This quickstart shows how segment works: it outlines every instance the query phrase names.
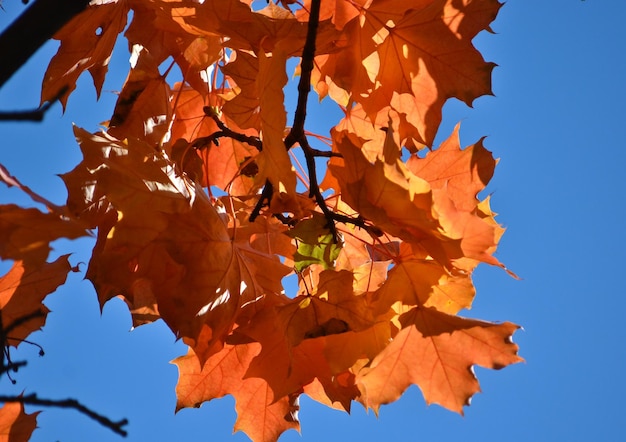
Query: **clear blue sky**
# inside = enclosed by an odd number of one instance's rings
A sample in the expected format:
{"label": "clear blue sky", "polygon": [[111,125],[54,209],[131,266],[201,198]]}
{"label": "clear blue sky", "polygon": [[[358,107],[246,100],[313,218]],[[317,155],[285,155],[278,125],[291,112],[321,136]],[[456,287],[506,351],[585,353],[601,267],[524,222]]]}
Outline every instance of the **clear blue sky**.
{"label": "clear blue sky", "polygon": [[[495,97],[482,97],[472,110],[455,102],[446,106],[440,138],[446,137],[456,122],[462,119],[461,138],[465,146],[486,135],[486,146],[501,160],[488,190],[500,221],[508,228],[496,256],[523,279],[518,282],[496,268],[480,266],[475,277],[478,293],[473,309],[463,315],[490,320],[509,320],[525,327],[514,336],[527,362],[498,371],[476,369],[484,393],[476,395],[464,418],[435,406],[427,407],[415,386],[397,403],[383,407],[379,419],[355,403],[352,416],[322,407],[305,398],[301,402],[302,437],[291,430],[280,441],[378,441],[383,440],[422,441],[611,441],[625,438],[626,356],[624,261],[626,255],[625,208],[626,145],[622,133],[626,123],[626,2],[619,0],[509,0],[492,26],[497,35],[483,33],[474,41],[487,60],[498,63],[493,75]],[[167,362],[185,352],[161,323],[129,331],[131,318],[120,301],[111,301],[100,315],[94,290],[81,274],[72,274],[69,283],[45,301],[52,311],[44,331],[30,336],[46,349],[46,357],[38,358],[36,349],[27,347],[13,358],[27,358],[30,364],[15,375],[17,386],[11,386],[6,378],[0,379],[0,392],[36,392],[44,398],[75,398],[114,419],[129,418],[129,442],[178,440],[246,441],[244,434],[231,435],[235,417],[232,398],[221,399],[174,416],[176,368]],[[123,50],[112,58],[112,74],[98,103],[89,77],[83,76],[64,116],[57,104],[42,123],[0,123],[0,162],[30,187],[58,203],[66,201],[63,183],[54,175],[71,170],[80,160],[70,123],[95,131],[98,123],[109,118],[116,98],[110,91],[119,89],[125,74],[115,75],[128,62]],[[122,441],[119,437],[74,411],[47,408],[40,416],[32,441]],[[0,111],[37,106],[42,75],[55,46],[49,44],[0,90]],[[90,241],[56,244],[56,254],[78,249],[71,262],[88,261]],[[0,30],[24,7],[17,1],[5,1],[0,16]],[[0,184],[0,203],[29,202],[19,192]]]}

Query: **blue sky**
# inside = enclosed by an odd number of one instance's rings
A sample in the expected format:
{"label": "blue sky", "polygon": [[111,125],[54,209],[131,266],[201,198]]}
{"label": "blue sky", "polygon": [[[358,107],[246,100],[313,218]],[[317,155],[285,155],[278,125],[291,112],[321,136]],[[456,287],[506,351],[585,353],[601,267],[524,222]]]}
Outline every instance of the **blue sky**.
{"label": "blue sky", "polygon": [[[462,121],[461,140],[465,146],[487,135],[485,146],[501,159],[487,192],[492,194],[492,206],[507,229],[496,256],[523,279],[515,280],[499,269],[480,265],[474,278],[478,293],[473,309],[463,315],[494,321],[512,321],[525,327],[514,335],[526,362],[498,371],[476,369],[484,393],[476,395],[464,418],[435,406],[426,406],[417,387],[412,387],[399,402],[382,408],[379,419],[355,403],[352,416],[322,407],[305,398],[301,402],[302,436],[288,431],[280,441],[408,440],[553,441],[621,440],[626,432],[623,399],[626,395],[626,334],[622,320],[626,306],[626,289],[622,283],[626,241],[624,218],[626,149],[621,132],[626,122],[626,2],[619,0],[509,0],[492,26],[496,34],[481,33],[474,42],[488,60],[498,64],[493,76],[494,97],[480,97],[472,110],[454,101],[446,105],[439,139],[446,138],[457,121]],[[93,287],[79,274],[71,274],[68,284],[45,300],[52,312],[43,331],[30,336],[46,349],[46,357],[38,358],[36,349],[25,347],[14,359],[27,358],[30,364],[15,375],[17,386],[0,378],[0,392],[36,392],[44,398],[75,398],[114,419],[129,418],[129,441],[205,440],[210,441],[246,441],[244,434],[231,435],[235,417],[233,399],[226,398],[174,415],[177,370],[169,361],[185,352],[162,323],[130,331],[130,317],[120,301],[111,301],[100,315]],[[112,58],[110,79],[98,103],[89,77],[83,76],[64,116],[57,104],[42,123],[0,123],[0,162],[25,183],[58,204],[65,201],[65,190],[57,174],[71,170],[81,159],[71,130],[71,122],[92,131],[110,116],[124,74],[116,75],[127,64],[127,54],[121,51]],[[32,441],[114,441],[122,439],[74,411],[47,409],[41,414]],[[0,110],[32,108],[38,104],[42,74],[56,46],[47,45],[0,90]],[[88,262],[90,240],[55,243],[57,255],[76,249],[71,262]],[[0,12],[0,30],[24,7],[18,2],[3,2],[7,12]],[[1,186],[0,203],[29,202],[19,191]]]}

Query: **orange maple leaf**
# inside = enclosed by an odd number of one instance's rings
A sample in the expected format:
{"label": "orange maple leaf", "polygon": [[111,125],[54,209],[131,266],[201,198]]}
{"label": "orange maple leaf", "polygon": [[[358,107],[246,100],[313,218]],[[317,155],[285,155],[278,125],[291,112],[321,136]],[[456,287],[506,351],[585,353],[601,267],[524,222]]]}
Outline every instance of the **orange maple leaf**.
{"label": "orange maple leaf", "polygon": [[[75,130],[85,157],[85,165],[96,164],[89,182],[98,182],[99,192],[106,194],[117,215],[117,220],[99,230],[97,243],[86,276],[95,284],[101,304],[118,295],[122,295],[130,305],[131,311],[141,313],[135,325],[142,323],[146,312],[161,316],[178,337],[185,337],[187,343],[211,351],[214,342],[222,342],[233,326],[242,305],[262,300],[266,296],[282,292],[281,278],[290,271],[274,254],[267,254],[251,246],[249,234],[238,236],[235,225],[231,226],[221,207],[215,207],[206,194],[184,176],[177,175],[175,167],[166,156],[157,152],[148,145],[135,140],[124,143],[105,135],[91,135],[80,129]],[[196,348],[196,354],[205,358],[210,355]],[[202,343],[197,339],[202,332]]]}
{"label": "orange maple leaf", "polygon": [[141,138],[155,146],[160,146],[169,129],[172,113],[170,102],[170,89],[164,78],[160,73],[158,67],[158,61],[144,48],[140,45],[135,45],[131,58],[131,69],[118,99],[109,124],[109,133],[120,140],[128,137]]}
{"label": "orange maple leaf", "polygon": [[[287,58],[286,52],[280,46],[272,52],[271,58],[262,53],[259,56],[259,73],[257,79],[257,88],[259,95],[261,130],[261,136],[263,143],[263,150],[256,159],[260,169],[256,179],[263,183],[266,178],[270,180],[279,194],[284,193],[286,197],[295,199],[296,183],[296,175],[283,140],[285,135],[286,117],[283,88],[287,82],[287,77],[285,71],[285,65]],[[293,212],[299,213],[297,207]]]}
{"label": "orange maple leaf", "polygon": [[[346,24],[369,8],[373,0],[334,0],[321,2],[319,16],[320,21],[326,20],[330,18],[337,29],[341,31]],[[309,13],[311,6],[311,0],[306,0],[303,7],[296,12],[296,17],[302,21],[309,21]]]}
{"label": "orange maple leaf", "polygon": [[377,411],[380,405],[395,401],[409,385],[415,384],[419,386],[427,403],[435,403],[462,414],[464,405],[468,405],[472,395],[481,390],[472,369],[473,364],[487,368],[498,369],[523,360],[517,354],[518,347],[510,341],[512,333],[520,327],[510,323],[496,324],[449,315],[430,308],[417,307],[401,316],[402,329],[388,346],[375,359],[370,366],[358,372],[356,381],[362,392],[361,403]]}
{"label": "orange maple leaf", "polygon": [[[214,91],[205,96],[190,88],[181,88],[178,83],[174,88],[172,100],[176,117],[172,125],[171,136],[173,140],[186,140],[187,144],[179,144],[180,151],[174,153],[174,146],[167,146],[166,150],[185,172],[189,168],[185,165],[194,162],[194,157],[198,156],[202,162],[199,172],[202,178],[197,181],[204,187],[216,186],[234,196],[253,194],[260,187],[255,184],[254,174],[246,174],[241,172],[247,161],[253,161],[258,154],[256,147],[228,137],[220,137],[218,144],[211,142],[207,144],[201,141],[221,131],[214,120],[206,115],[203,109],[208,106],[218,109],[225,103],[221,93]],[[240,134],[252,137],[259,137],[258,129],[252,128],[242,129],[228,112],[222,112],[221,121],[230,129]],[[228,94],[229,90],[219,91]],[[197,146],[197,150],[191,146]]]}
{"label": "orange maple leaf", "polygon": [[448,196],[453,201],[456,208],[463,211],[470,212],[475,209],[478,202],[477,195],[488,183],[492,178],[497,161],[493,159],[491,153],[484,148],[482,140],[464,149],[460,148],[459,131],[461,125],[457,124],[452,134],[435,150],[428,153],[423,159],[415,155],[411,156],[407,162],[408,169],[416,175],[428,181],[433,189],[445,188]]}
{"label": "orange maple leaf", "polygon": [[196,355],[191,352],[187,355],[173,360],[179,371],[179,378],[176,389],[177,399],[177,411],[186,407],[198,407],[204,402],[230,394],[235,398],[237,414],[235,430],[244,431],[254,442],[269,442],[276,441],[281,433],[289,429],[300,429],[297,417],[298,407],[298,395],[285,396],[276,400],[266,381],[259,378],[243,378],[250,362],[260,349],[258,342],[242,345],[226,345],[220,352],[213,355],[201,366]]}
{"label": "orange maple leaf", "polygon": [[352,281],[346,278],[350,272],[339,272],[325,271],[318,296],[301,296],[277,303],[270,309],[268,305],[245,325],[235,330],[230,342],[235,343],[247,342],[251,339],[261,344],[261,350],[251,361],[244,376],[264,379],[272,389],[275,400],[298,392],[309,385],[316,379],[322,384],[324,395],[318,390],[314,397],[324,403],[339,403],[344,410],[350,410],[350,402],[360,394],[354,383],[354,378],[347,373],[359,361],[372,359],[388,344],[390,336],[389,315],[385,314],[374,318],[371,311],[365,310],[368,301],[365,296],[355,296],[351,294]]}
{"label": "orange maple leaf", "polygon": [[206,77],[201,74],[212,64],[219,60],[222,55],[222,39],[215,35],[211,36],[207,35],[200,36],[192,35],[182,29],[170,12],[165,2],[133,2],[133,9],[132,20],[124,35],[131,44],[137,44],[146,49],[159,65],[169,57],[173,58],[183,74],[187,83],[200,92],[206,91],[207,85]]}
{"label": "orange maple leaf", "polygon": [[[299,20],[288,10],[271,3],[264,9],[257,11],[251,11],[250,6],[239,0],[222,0],[194,4],[194,7],[175,7],[172,11],[172,15],[182,28],[193,35],[200,35],[213,36],[217,34],[229,37],[226,46],[233,49],[251,51],[257,54],[262,53],[271,53],[280,41],[283,51],[290,56],[300,56],[307,33],[307,26]],[[332,50],[338,33],[330,20],[325,20],[318,29],[318,42],[317,49],[321,52]]]}
{"label": "orange maple leaf", "polygon": [[4,335],[6,334],[6,344],[16,347],[33,332],[41,329],[45,322],[48,309],[42,302],[45,297],[56,290],[60,285],[64,284],[68,273],[72,268],[69,263],[67,255],[58,258],[54,263],[46,263],[35,265],[26,264],[17,260],[5,276],[0,277],[0,317]]}
{"label": "orange maple leaf", "polygon": [[86,70],[90,71],[98,97],[101,91],[108,68],[109,59],[119,33],[125,28],[129,9],[126,0],[91,5],[65,25],[53,38],[62,41],[58,51],[52,59],[44,76],[42,87],[41,102],[52,101],[61,91],[66,90],[60,100],[65,108],[69,94],[76,88],[76,82],[79,76]]}
{"label": "orange maple leaf", "polygon": [[0,258],[7,259],[22,260],[26,262],[44,263],[51,249],[50,242],[60,238],[75,239],[86,235],[86,231],[81,224],[55,213],[44,213],[34,208],[23,208],[11,205],[0,205]]}
{"label": "orange maple leaf", "polygon": [[[377,1],[344,27],[345,48],[335,54],[317,57],[318,77],[323,86],[316,86],[323,93],[332,83],[344,90],[352,101],[362,104],[371,121],[375,121],[376,114],[388,105],[405,116],[408,123],[414,126],[420,137],[419,142],[431,145],[441,120],[441,110],[447,98],[456,97],[470,105],[479,96],[491,93],[490,77],[494,64],[484,62],[481,55],[471,44],[471,40],[481,29],[487,29],[501,5],[497,0],[466,1],[442,0],[422,0],[410,4],[399,0]],[[336,95],[335,99],[341,104],[346,105],[344,101]]]}
{"label": "orange maple leaf", "polygon": [[242,128],[252,128],[260,129],[259,102],[259,94],[257,86],[257,77],[259,73],[259,59],[251,54],[242,51],[234,54],[234,61],[233,59],[221,69],[224,74],[228,76],[229,80],[237,91],[236,95],[228,99],[221,110],[237,123]]}
{"label": "orange maple leaf", "polygon": [[36,412],[29,414],[25,413],[23,404],[16,402],[11,402],[3,405],[0,409],[0,442],[26,442],[30,440],[32,433],[37,427],[37,415],[41,412]]}
{"label": "orange maple leaf", "polygon": [[437,212],[433,204],[433,196],[429,183],[410,172],[400,158],[399,150],[393,139],[393,131],[389,127],[385,143],[385,153],[380,155],[374,160],[368,159],[359,147],[363,142],[348,132],[333,132],[334,147],[342,154],[343,158],[329,161],[329,169],[339,183],[341,198],[357,212],[388,234],[408,242],[413,246],[427,251],[429,255],[443,263],[449,263],[451,259],[463,256],[456,238],[446,238],[441,231]]}

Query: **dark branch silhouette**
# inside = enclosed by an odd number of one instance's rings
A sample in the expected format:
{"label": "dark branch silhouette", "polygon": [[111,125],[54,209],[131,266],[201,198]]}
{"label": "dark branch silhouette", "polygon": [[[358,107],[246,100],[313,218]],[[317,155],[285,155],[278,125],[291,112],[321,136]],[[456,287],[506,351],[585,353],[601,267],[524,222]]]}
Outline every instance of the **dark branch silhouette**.
{"label": "dark branch silhouette", "polygon": [[29,121],[38,122],[43,120],[45,114],[56,101],[67,92],[68,88],[64,86],[51,101],[45,103],[37,109],[22,111],[8,111],[0,112],[0,121]]}
{"label": "dark branch silhouette", "polygon": [[[103,415],[96,412],[82,404],[75,399],[70,398],[61,400],[55,400],[39,398],[35,393],[27,395],[0,395],[0,402],[18,402],[24,404],[63,408],[69,408],[74,409],[87,416],[109,429],[118,434],[125,437],[128,432],[122,428],[128,424],[128,419],[123,419],[119,421],[114,421]],[[8,341],[14,339],[8,334],[17,327],[33,319],[40,317],[45,314],[40,310],[36,311],[16,319],[5,328],[3,325],[2,310],[0,308],[0,346],[1,344],[0,376],[6,374],[13,383],[16,383],[10,376],[10,371],[16,371],[21,367],[26,366],[26,361],[21,361],[13,362],[10,357]],[[40,345],[30,341],[24,340],[20,340],[40,348],[40,355],[43,355],[43,350]]]}
{"label": "dark branch silhouette", "polygon": [[18,402],[23,404],[74,409],[96,421],[116,433],[124,437],[129,433],[122,428],[128,424],[128,419],[123,419],[119,421],[114,421],[90,409],[74,399],[53,400],[40,398],[35,394],[31,394],[23,396],[0,395],[0,402]]}
{"label": "dark branch silhouette", "polygon": [[0,77],[0,88],[4,85],[7,80],[45,43],[68,22],[87,7],[89,0],[66,0],[62,1],[52,0],[36,0],[11,25],[0,34]]}

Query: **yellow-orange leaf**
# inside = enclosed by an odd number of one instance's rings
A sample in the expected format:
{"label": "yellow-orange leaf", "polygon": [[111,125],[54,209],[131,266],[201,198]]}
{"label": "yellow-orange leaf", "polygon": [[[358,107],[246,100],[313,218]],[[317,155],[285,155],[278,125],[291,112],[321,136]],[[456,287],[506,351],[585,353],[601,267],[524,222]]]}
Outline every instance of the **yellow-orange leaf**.
{"label": "yellow-orange leaf", "polygon": [[490,153],[484,147],[481,140],[475,144],[462,150],[460,146],[459,133],[460,126],[458,123],[453,132],[447,140],[443,142],[439,148],[430,152],[423,158],[416,156],[411,156],[407,163],[407,168],[416,175],[428,181],[432,188],[440,189],[445,187],[447,195],[454,203],[457,209],[469,212],[475,209],[478,202],[476,196],[488,183],[492,177],[497,162]]}
{"label": "yellow-orange leaf", "polygon": [[304,339],[362,330],[374,324],[374,318],[365,297],[353,295],[353,277],[351,271],[339,271],[325,270],[320,275],[315,293],[310,296],[298,296],[285,305],[277,307],[277,326],[284,330],[290,346],[296,346]]}
{"label": "yellow-orange leaf", "polygon": [[287,55],[282,49],[276,48],[270,58],[263,53],[259,54],[259,73],[257,79],[256,87],[259,92],[260,115],[261,125],[261,135],[263,143],[263,150],[256,159],[260,169],[256,179],[264,182],[266,178],[270,180],[277,192],[284,193],[289,197],[295,197],[296,176],[283,140],[286,122],[286,112],[284,106],[284,97],[283,88],[287,81],[285,66]]}
{"label": "yellow-orange leaf", "polygon": [[235,59],[224,66],[222,70],[236,86],[237,90],[236,95],[228,100],[224,105],[223,112],[236,122],[241,128],[254,128],[259,130],[261,126],[259,112],[259,92],[257,88],[257,77],[259,73],[259,62],[258,58],[251,54],[242,51],[235,54]]}
{"label": "yellow-orange leaf", "polygon": [[[372,0],[333,0],[321,2],[320,7],[319,20],[325,20],[331,18],[337,29],[341,30],[346,24],[366,10],[372,4]],[[309,21],[309,13],[311,6],[311,0],[305,0],[303,8],[298,10],[296,15],[300,21]]]}
{"label": "yellow-orange leaf", "polygon": [[[414,126],[420,137],[419,142],[431,145],[441,120],[441,110],[447,98],[456,97],[470,105],[475,98],[491,93],[491,74],[494,64],[485,62],[480,54],[471,44],[471,40],[480,30],[487,29],[501,5],[497,0],[486,0],[457,2],[453,0],[422,0],[410,3],[397,0],[376,1],[358,17],[353,19],[344,27],[345,45],[336,54],[318,57],[319,75],[318,90],[324,92],[333,83],[349,94],[350,100],[361,103],[373,122],[378,112],[388,105],[406,117],[406,122]],[[467,27],[459,25],[461,21],[473,23]]]}
{"label": "yellow-orange leaf", "polygon": [[343,155],[342,159],[332,159],[329,164],[329,169],[338,181],[342,199],[363,217],[373,222],[376,226],[392,236],[400,238],[445,265],[450,266],[453,259],[463,256],[458,237],[446,236],[441,228],[437,209],[434,205],[433,195],[429,183],[410,172],[400,158],[399,148],[394,144],[392,128],[388,128],[383,151],[376,160],[368,160],[360,148],[361,141],[349,132],[333,132],[334,147]]}
{"label": "yellow-orange leaf", "polygon": [[219,60],[222,55],[222,39],[215,35],[211,36],[206,35],[200,36],[192,35],[182,29],[170,12],[165,2],[133,2],[133,8],[132,21],[125,33],[126,37],[131,44],[139,44],[149,52],[159,65],[170,56],[174,59],[184,74],[186,82],[200,92],[207,91],[207,81],[202,72],[213,63]]}

